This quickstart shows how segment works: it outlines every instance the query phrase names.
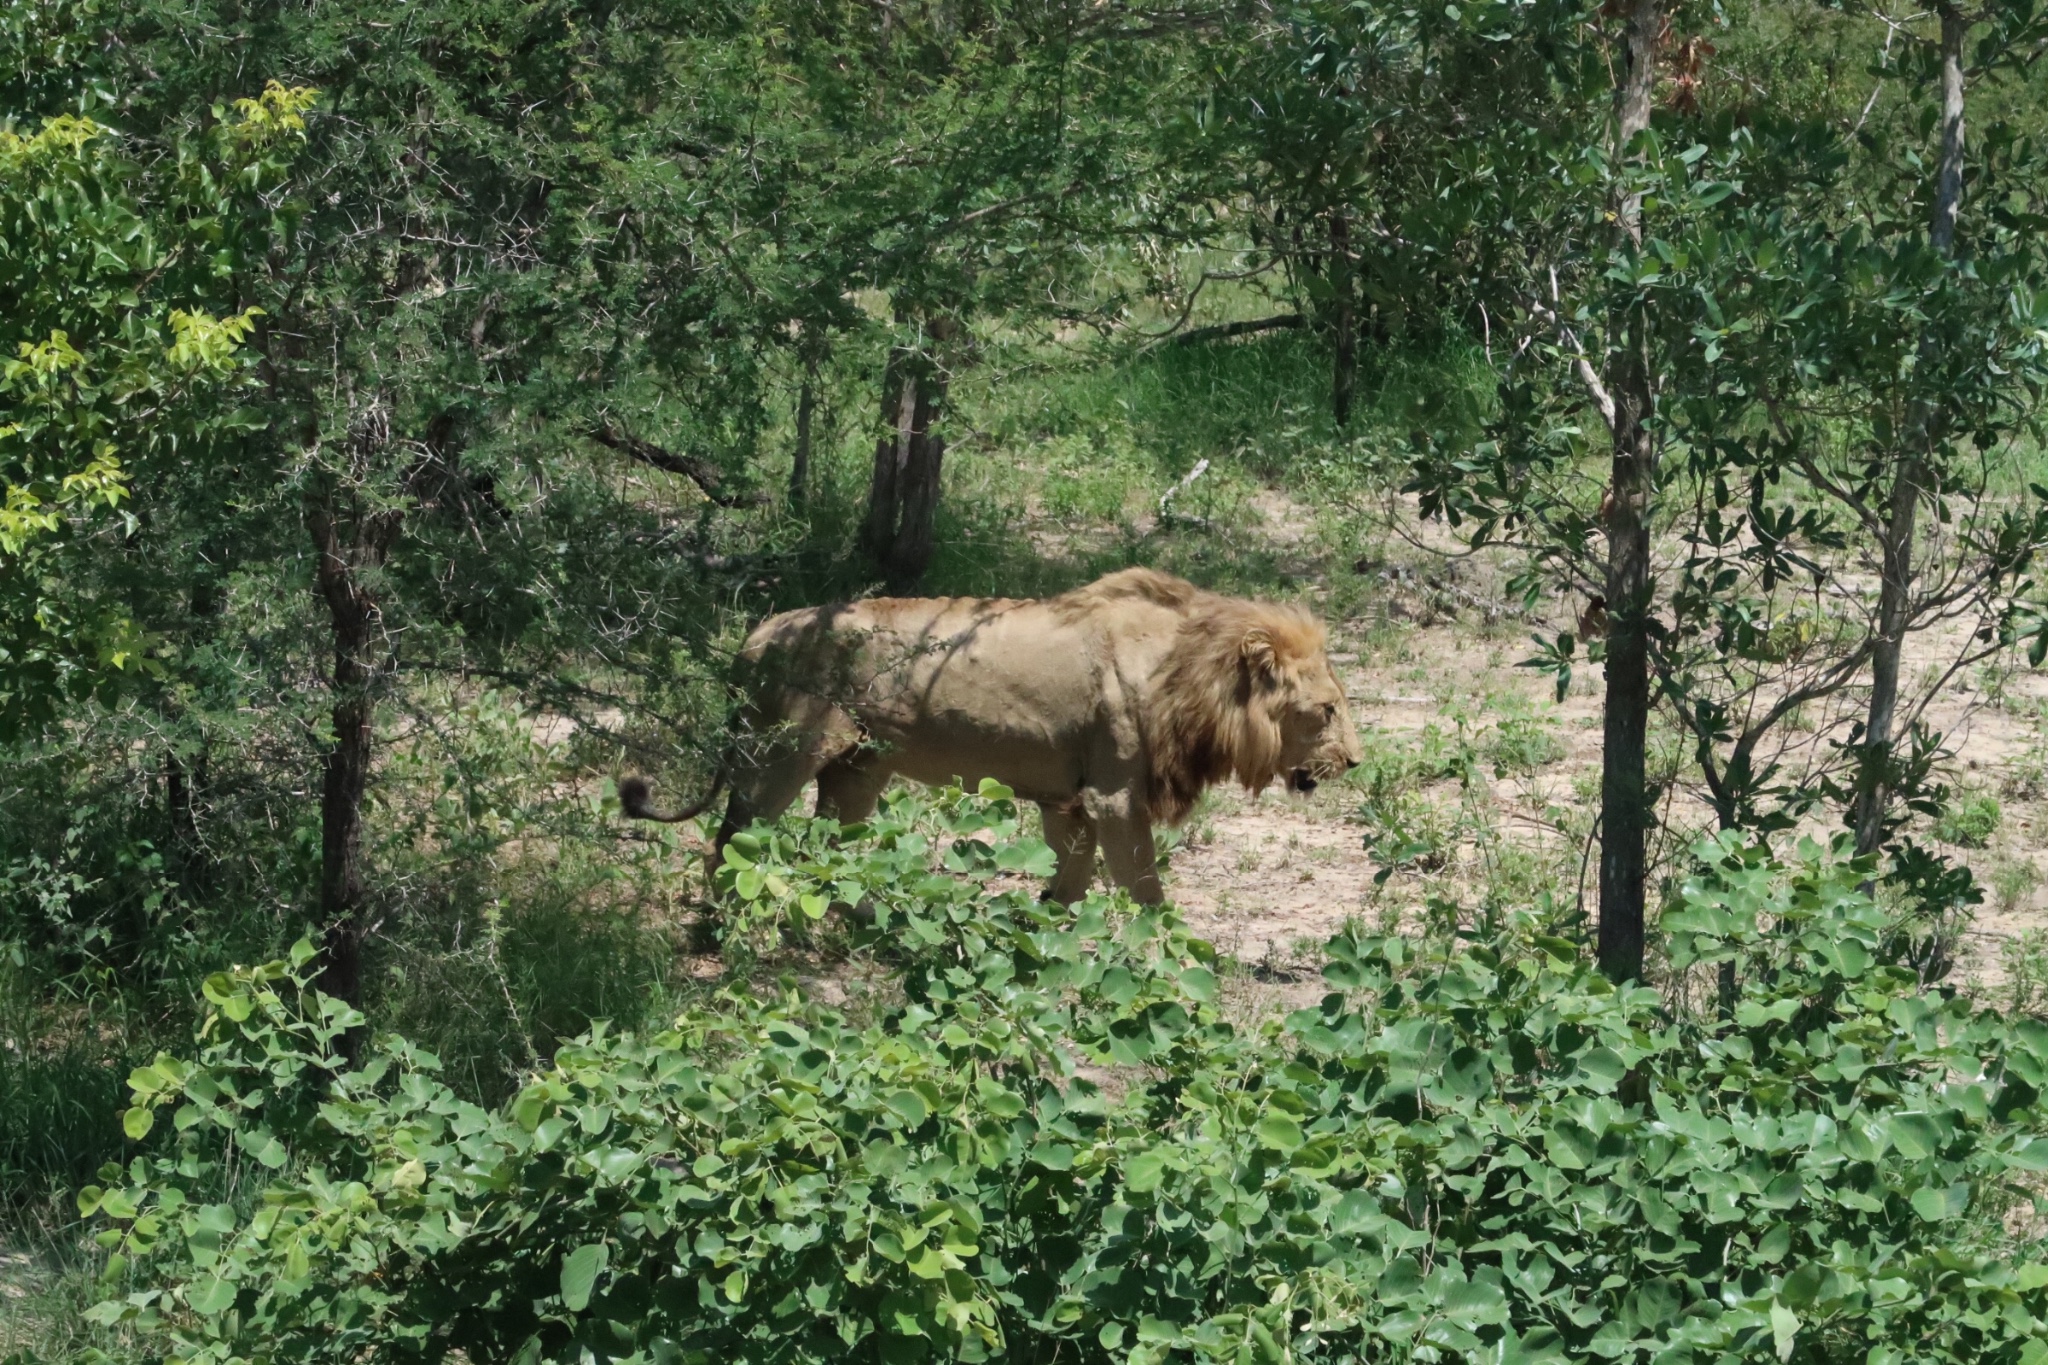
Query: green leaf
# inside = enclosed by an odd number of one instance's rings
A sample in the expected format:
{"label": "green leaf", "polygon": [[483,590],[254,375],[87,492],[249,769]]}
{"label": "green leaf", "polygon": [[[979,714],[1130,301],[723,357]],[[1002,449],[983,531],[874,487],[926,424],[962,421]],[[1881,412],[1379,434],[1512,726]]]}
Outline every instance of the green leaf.
{"label": "green leaf", "polygon": [[1891,1115],[1886,1125],[1886,1132],[1893,1147],[1903,1156],[1911,1160],[1925,1159],[1939,1150],[1942,1140],[1940,1129],[1931,1116],[1922,1112],[1902,1112]]}
{"label": "green leaf", "polygon": [[602,1243],[590,1243],[578,1247],[563,1258],[560,1273],[560,1292],[565,1306],[570,1312],[581,1313],[588,1306],[597,1278],[608,1263],[608,1247]]}
{"label": "green leaf", "polygon": [[1781,1362],[1789,1361],[1800,1324],[1800,1320],[1793,1311],[1782,1304],[1774,1301],[1769,1313],[1769,1317],[1777,1356]]}
{"label": "green leaf", "polygon": [[1136,1155],[1124,1164],[1124,1183],[1127,1189],[1139,1193],[1149,1192],[1157,1189],[1170,1165],[1170,1155],[1164,1148],[1152,1148]]}
{"label": "green leaf", "polygon": [[1546,1135],[1546,1150],[1552,1163],[1563,1170],[1583,1170],[1590,1166],[1597,1155],[1598,1138],[1582,1125],[1571,1119],[1562,1119],[1553,1125]]}
{"label": "green leaf", "polygon": [[237,1296],[237,1285],[231,1280],[208,1276],[189,1284],[185,1290],[187,1306],[194,1312],[206,1317],[217,1316],[233,1305]]}
{"label": "green leaf", "polygon": [[1613,1090],[1627,1073],[1627,1067],[1619,1055],[1605,1047],[1593,1047],[1579,1054],[1574,1060],[1574,1075],[1587,1081],[1596,1089],[1604,1093]]}
{"label": "green leaf", "polygon": [[909,1128],[920,1127],[929,1116],[930,1110],[924,1098],[915,1091],[905,1089],[891,1094],[885,1102],[888,1108],[900,1117]]}
{"label": "green leaf", "polygon": [[139,1140],[146,1136],[153,1126],[154,1112],[152,1108],[136,1106],[124,1111],[122,1118],[123,1131],[130,1140]]}
{"label": "green leaf", "polygon": [[1261,1145],[1285,1153],[1291,1153],[1302,1146],[1305,1139],[1300,1125],[1294,1120],[1282,1115],[1272,1115],[1260,1120],[1255,1126],[1255,1132]]}
{"label": "green leaf", "polygon": [[1909,1201],[1917,1215],[1929,1222],[1941,1222],[1960,1217],[1968,1208],[1969,1186],[1959,1183],[1943,1188],[1924,1186],[1913,1191]]}
{"label": "green leaf", "polygon": [[1026,1105],[1021,1098],[998,1082],[986,1077],[979,1077],[976,1082],[976,1097],[988,1114],[999,1120],[1009,1120],[1018,1117],[1025,1111]]}

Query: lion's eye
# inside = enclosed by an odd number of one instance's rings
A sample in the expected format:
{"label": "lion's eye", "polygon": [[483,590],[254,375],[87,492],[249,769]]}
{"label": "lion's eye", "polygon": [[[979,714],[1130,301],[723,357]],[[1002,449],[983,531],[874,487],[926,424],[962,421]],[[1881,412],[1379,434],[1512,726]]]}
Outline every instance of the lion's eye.
{"label": "lion's eye", "polygon": [[1337,708],[1335,704],[1325,702],[1320,708],[1322,720],[1326,723],[1334,720],[1337,713]]}

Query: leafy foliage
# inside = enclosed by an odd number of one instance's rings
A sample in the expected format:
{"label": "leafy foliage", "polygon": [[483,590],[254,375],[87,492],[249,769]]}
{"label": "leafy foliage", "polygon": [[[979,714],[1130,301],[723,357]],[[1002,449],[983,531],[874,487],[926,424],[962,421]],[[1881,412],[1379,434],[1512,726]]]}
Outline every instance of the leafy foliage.
{"label": "leafy foliage", "polygon": [[[1744,986],[1726,1022],[1669,1015],[1653,990],[1613,987],[1524,917],[1494,943],[1419,953],[1413,942],[1351,931],[1332,941],[1323,1003],[1249,1028],[1219,1010],[1214,956],[1168,913],[1094,898],[1070,910],[1036,903],[1003,879],[1042,858],[999,791],[984,805],[951,794],[936,809],[952,837],[922,847],[894,807],[867,844],[828,846],[829,829],[802,821],[767,830],[723,874],[758,911],[813,918],[816,895],[860,899],[901,973],[901,997],[871,1015],[825,1007],[792,984],[765,996],[734,989],[653,1037],[594,1029],[495,1111],[461,1101],[436,1077],[437,1060],[394,1037],[353,1070],[336,1051],[355,1014],[306,988],[308,956],[212,978],[199,1053],[138,1069],[128,1131],[170,1126],[164,1145],[80,1196],[107,1224],[102,1240],[159,1278],[92,1311],[183,1361],[392,1358],[779,1360],[1063,1357],[1130,1361],[1582,1358],[2035,1361],[2048,1315],[2048,1268],[2014,1259],[1999,1222],[2048,1162],[2048,1030],[1977,1014],[1882,959],[1884,920],[1857,887],[1867,868],[1806,843],[1786,865],[1732,837],[1708,844],[1666,927],[1681,971],[1742,959]],[[261,1196],[221,1202],[223,1162],[268,1171]]]}
{"label": "leafy foliage", "polygon": [[0,645],[0,739],[53,720],[61,699],[90,691],[143,664],[147,637],[119,604],[79,589],[80,555],[63,548],[87,548],[132,494],[131,480],[168,456],[191,457],[248,424],[224,398],[246,375],[244,348],[261,310],[247,308],[217,316],[205,310],[227,292],[215,269],[233,260],[248,203],[277,179],[302,131],[312,92],[273,86],[239,102],[213,131],[177,145],[170,173],[151,175],[125,157],[113,130],[84,116],[55,115],[29,136],[0,127],[0,300],[11,327],[0,372]]}

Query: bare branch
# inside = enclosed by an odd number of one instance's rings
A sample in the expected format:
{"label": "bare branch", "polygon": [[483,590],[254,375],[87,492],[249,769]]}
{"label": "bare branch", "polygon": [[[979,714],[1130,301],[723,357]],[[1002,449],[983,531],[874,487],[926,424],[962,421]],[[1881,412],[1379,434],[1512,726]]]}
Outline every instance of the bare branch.
{"label": "bare branch", "polygon": [[725,491],[723,475],[714,465],[698,456],[675,452],[621,432],[605,422],[596,422],[586,429],[586,435],[595,442],[652,467],[689,478],[710,501],[721,507],[733,508],[762,505],[766,500],[765,494],[758,491],[732,493]]}

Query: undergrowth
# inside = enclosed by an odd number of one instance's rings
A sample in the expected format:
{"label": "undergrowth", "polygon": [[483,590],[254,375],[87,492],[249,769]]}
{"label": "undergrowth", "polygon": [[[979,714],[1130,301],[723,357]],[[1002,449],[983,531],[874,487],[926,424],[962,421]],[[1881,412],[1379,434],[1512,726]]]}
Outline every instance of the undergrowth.
{"label": "undergrowth", "polygon": [[[285,961],[211,977],[199,1043],[137,1071],[126,1128],[153,1146],[79,1199],[101,1229],[109,1297],[89,1313],[108,1352],[224,1362],[414,1359],[777,1361],[869,1359],[1282,1360],[2039,1361],[2048,1320],[2048,1268],[2011,1235],[2048,1160],[2048,1027],[1977,1012],[1886,960],[1886,922],[1859,887],[1870,868],[1810,842],[1778,855],[1731,837],[1706,844],[1663,928],[1677,970],[1732,968],[1738,987],[1724,1014],[1672,1014],[1656,991],[1613,987],[1530,912],[1430,944],[1349,929],[1327,944],[1324,999],[1284,1017],[1239,1024],[1219,1008],[1215,956],[1167,911],[1094,896],[1072,909],[1043,904],[1015,881],[1047,861],[1000,788],[942,795],[928,811],[900,798],[866,829],[790,819],[735,848],[720,876],[742,909],[731,933],[755,937],[820,924],[837,902],[873,916],[864,941],[896,989],[864,1012],[829,1007],[795,983],[727,990],[652,1032],[593,1028],[500,1106],[471,1104],[445,1086],[433,1055],[389,1034],[353,1067],[337,1048],[356,1015],[308,989],[304,946]],[[261,1191],[224,1184],[230,1165],[254,1174]]]}

